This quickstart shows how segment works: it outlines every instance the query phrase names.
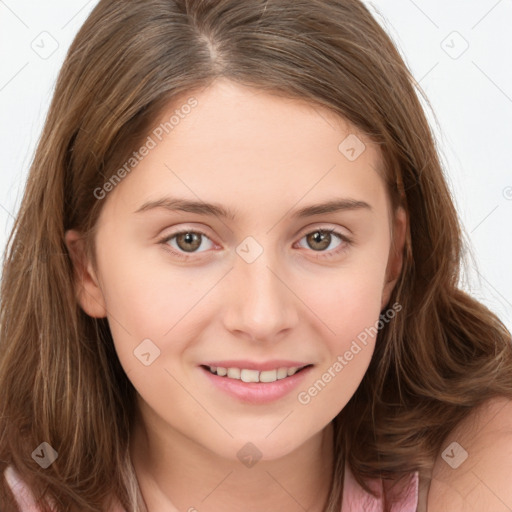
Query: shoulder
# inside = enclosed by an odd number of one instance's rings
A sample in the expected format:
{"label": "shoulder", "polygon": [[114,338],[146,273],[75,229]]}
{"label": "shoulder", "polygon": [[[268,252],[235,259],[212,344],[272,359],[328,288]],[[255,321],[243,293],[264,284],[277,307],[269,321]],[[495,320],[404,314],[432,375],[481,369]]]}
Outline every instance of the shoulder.
{"label": "shoulder", "polygon": [[434,463],[428,497],[428,512],[443,512],[447,510],[455,512],[503,512],[512,510],[512,399],[503,397],[495,397],[476,409],[447,436]]}

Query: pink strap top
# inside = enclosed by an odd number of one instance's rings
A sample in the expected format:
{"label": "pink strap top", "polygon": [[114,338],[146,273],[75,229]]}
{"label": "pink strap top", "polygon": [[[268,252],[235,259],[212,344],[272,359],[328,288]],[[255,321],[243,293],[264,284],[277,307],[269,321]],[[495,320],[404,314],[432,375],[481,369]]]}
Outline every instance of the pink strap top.
{"label": "pink strap top", "polygon": [[19,475],[12,465],[9,465],[4,471],[4,476],[13,493],[19,508],[23,512],[39,512],[38,508],[35,505],[32,493],[28,487]]}
{"label": "pink strap top", "polygon": [[[393,483],[388,480],[384,481],[381,479],[372,479],[368,481],[368,485],[372,490],[377,491],[381,497],[385,488],[387,497],[394,500],[391,508],[391,512],[417,512],[419,497],[419,473],[416,471],[409,474],[408,478],[404,478],[404,482],[400,486],[392,487]],[[364,490],[354,478],[347,463],[345,469],[344,488],[342,506],[341,512],[384,512],[384,503],[382,498],[376,498]]]}
{"label": "pink strap top", "polygon": [[[350,470],[346,464],[345,473],[343,499],[341,512],[383,512],[384,507],[382,498],[375,498],[361,487],[354,478]],[[41,512],[35,505],[33,495],[13,466],[9,466],[4,470],[4,475],[22,512]],[[419,481],[418,472],[412,472],[404,487],[399,500],[391,508],[391,512],[416,512],[418,504],[418,495]],[[387,495],[395,496],[398,492],[388,484],[379,479],[369,480],[369,485],[372,490],[378,490],[380,497],[385,487]],[[112,512],[126,512],[122,507]]]}

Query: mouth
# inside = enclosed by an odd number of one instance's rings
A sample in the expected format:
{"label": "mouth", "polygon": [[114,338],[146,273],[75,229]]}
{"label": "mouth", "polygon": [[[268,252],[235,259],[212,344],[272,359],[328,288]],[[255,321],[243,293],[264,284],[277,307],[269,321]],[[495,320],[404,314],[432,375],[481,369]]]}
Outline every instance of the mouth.
{"label": "mouth", "polygon": [[[246,404],[263,406],[285,398],[300,385],[312,370],[314,365],[295,362],[296,366],[286,366],[288,362],[280,361],[280,366],[272,368],[273,361],[259,366],[255,363],[238,362],[242,368],[233,365],[234,361],[229,361],[230,365],[222,366],[214,366],[210,364],[204,364],[197,366],[209,384],[219,391],[237,401]],[[254,366],[249,369],[245,366]]]}
{"label": "mouth", "polygon": [[291,377],[305,370],[305,369],[313,366],[312,363],[300,366],[284,366],[273,368],[274,369],[263,370],[235,367],[228,367],[205,365],[199,365],[204,369],[214,375],[228,379],[237,380],[247,383],[271,383]]}

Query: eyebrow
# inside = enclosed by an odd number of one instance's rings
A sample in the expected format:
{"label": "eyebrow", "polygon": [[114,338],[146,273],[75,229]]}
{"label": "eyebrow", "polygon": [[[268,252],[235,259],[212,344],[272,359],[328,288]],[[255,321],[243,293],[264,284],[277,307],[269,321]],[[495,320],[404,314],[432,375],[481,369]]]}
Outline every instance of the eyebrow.
{"label": "eyebrow", "polygon": [[[208,203],[200,201],[194,201],[171,197],[165,197],[159,199],[148,201],[138,208],[134,213],[138,213],[145,212],[159,208],[165,209],[171,211],[179,211],[199,214],[217,216],[235,221],[237,217],[237,212],[231,209],[225,207],[217,203]],[[365,209],[373,212],[371,205],[364,201],[348,198],[338,198],[322,203],[314,204],[298,209],[292,213],[292,217],[299,218],[342,211]]]}

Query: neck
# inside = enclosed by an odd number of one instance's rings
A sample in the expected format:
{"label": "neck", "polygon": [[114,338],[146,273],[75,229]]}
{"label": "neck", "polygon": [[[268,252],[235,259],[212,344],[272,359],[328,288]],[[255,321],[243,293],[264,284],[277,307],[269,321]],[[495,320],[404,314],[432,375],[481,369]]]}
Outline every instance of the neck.
{"label": "neck", "polygon": [[246,468],[237,461],[220,457],[169,426],[150,421],[142,422],[139,417],[134,426],[130,446],[132,461],[148,512],[185,510],[189,512],[233,512],[246,509],[249,502],[253,511],[279,510],[285,512],[321,512],[325,510],[331,483],[333,467],[333,432],[332,423],[287,455],[275,460],[260,460],[252,467]]}

